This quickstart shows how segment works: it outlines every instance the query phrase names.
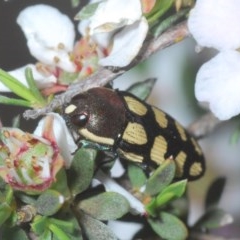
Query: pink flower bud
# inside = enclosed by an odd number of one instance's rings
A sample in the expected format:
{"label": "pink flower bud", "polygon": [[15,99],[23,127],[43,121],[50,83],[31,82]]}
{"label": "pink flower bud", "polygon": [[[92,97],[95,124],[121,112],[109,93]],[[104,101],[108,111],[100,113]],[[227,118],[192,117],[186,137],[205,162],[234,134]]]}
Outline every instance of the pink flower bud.
{"label": "pink flower bud", "polygon": [[64,162],[63,159],[59,153],[58,147],[52,133],[52,127],[53,117],[47,117],[45,123],[44,129],[42,133],[43,137],[39,137],[30,133],[26,133],[16,128],[0,128],[0,176],[4,179],[6,183],[10,184],[14,189],[28,192],[29,193],[36,194],[40,193],[50,187],[54,180],[57,173],[62,167]]}

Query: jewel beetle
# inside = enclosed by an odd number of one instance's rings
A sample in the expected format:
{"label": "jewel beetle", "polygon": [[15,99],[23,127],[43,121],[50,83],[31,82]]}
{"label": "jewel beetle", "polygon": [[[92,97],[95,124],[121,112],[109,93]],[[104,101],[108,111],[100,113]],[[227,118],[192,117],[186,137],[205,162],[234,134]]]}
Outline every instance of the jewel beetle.
{"label": "jewel beetle", "polygon": [[156,167],[162,163],[167,159],[174,159],[176,166],[176,178],[179,179],[187,178],[189,180],[196,180],[204,174],[205,168],[204,156],[200,147],[196,141],[179,123],[166,113],[157,108],[146,103],[128,92],[101,87],[97,87],[88,90],[73,97],[70,103],[63,107],[63,114],[68,126],[78,133],[80,137],[86,140],[85,145],[99,149],[113,152],[121,158],[147,166]]}

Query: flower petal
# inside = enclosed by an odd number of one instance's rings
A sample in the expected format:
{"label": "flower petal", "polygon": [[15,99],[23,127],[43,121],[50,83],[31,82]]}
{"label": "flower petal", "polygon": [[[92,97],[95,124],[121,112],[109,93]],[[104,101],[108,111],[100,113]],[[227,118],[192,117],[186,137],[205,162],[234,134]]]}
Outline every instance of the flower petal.
{"label": "flower petal", "polygon": [[[57,78],[53,75],[48,76],[44,76],[39,72],[34,64],[28,64],[26,65],[21,67],[13,70],[8,72],[10,73],[9,74],[16,78],[17,80],[26,86],[28,86],[26,81],[25,72],[25,71],[27,67],[31,68],[33,75],[35,81],[39,89],[47,88],[52,86],[53,85],[57,82]],[[6,86],[1,83],[0,84],[0,92],[10,92],[10,91]]]}
{"label": "flower petal", "polygon": [[211,111],[221,120],[226,120],[240,113],[240,96],[239,92],[240,86],[240,53],[236,51],[227,51],[225,52],[221,52],[215,57],[203,65],[200,69],[197,75],[195,87],[195,94],[198,101],[209,102]]}
{"label": "flower petal", "polygon": [[147,21],[144,16],[142,19],[129,26],[125,27],[121,32],[117,33],[114,37],[113,48],[110,53],[110,55],[105,58],[103,58],[99,60],[99,64],[103,66],[111,66],[124,67],[131,63],[131,61],[135,58],[142,46],[144,40],[145,40],[148,30],[148,25]]}
{"label": "flower petal", "polygon": [[26,7],[19,15],[17,19],[17,23],[19,24],[23,31],[27,39],[29,49],[32,55],[37,59],[46,64],[50,64],[58,66],[62,68],[67,71],[75,71],[75,66],[70,60],[68,52],[72,50],[74,42],[75,36],[74,28],[73,24],[67,16],[61,13],[56,9],[50,6],[42,4]]}
{"label": "flower petal", "polygon": [[[50,114],[55,117],[54,118],[53,131],[58,146],[60,150],[60,154],[61,154],[65,162],[65,166],[66,168],[70,167],[73,156],[72,153],[76,151],[77,147],[67,127],[66,126],[65,122],[62,117],[59,114],[53,113]],[[37,135],[41,136],[43,129],[45,118],[43,118],[39,123],[37,127],[34,132],[35,135]]]}
{"label": "flower petal", "polygon": [[240,13],[240,0],[220,0],[216,1],[202,0],[198,0],[195,7],[191,12],[189,17],[188,24],[189,29],[193,36],[196,40],[201,46],[211,47],[215,48],[219,50],[230,49],[237,49],[240,45]]}
{"label": "flower petal", "polygon": [[130,0],[132,1],[124,0],[107,0],[109,1],[104,1],[100,3],[95,13],[91,18],[90,29],[90,34],[92,34],[98,32],[107,32],[115,30],[126,25],[129,25],[140,19],[142,15],[142,9],[140,0]]}

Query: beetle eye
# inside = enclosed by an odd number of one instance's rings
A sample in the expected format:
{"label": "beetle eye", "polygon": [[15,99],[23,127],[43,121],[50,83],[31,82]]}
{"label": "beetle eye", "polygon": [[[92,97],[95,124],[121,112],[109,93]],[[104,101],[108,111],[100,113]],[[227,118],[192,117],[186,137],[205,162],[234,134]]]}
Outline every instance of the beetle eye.
{"label": "beetle eye", "polygon": [[84,127],[87,124],[89,117],[87,113],[80,113],[82,114],[78,114],[71,116],[71,121],[72,123],[80,128]]}

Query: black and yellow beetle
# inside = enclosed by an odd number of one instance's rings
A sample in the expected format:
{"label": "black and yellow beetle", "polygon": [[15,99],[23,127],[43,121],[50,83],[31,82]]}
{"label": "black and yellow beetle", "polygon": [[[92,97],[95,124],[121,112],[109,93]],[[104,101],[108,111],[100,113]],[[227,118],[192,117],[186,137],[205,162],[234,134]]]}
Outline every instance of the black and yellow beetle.
{"label": "black and yellow beetle", "polygon": [[88,146],[110,151],[116,153],[119,157],[148,166],[156,166],[161,164],[165,160],[170,158],[174,160],[176,164],[176,178],[180,179],[185,178],[189,180],[194,180],[202,176],[205,170],[205,164],[203,155],[201,149],[198,144],[176,120],[157,108],[149,105],[128,92],[97,87],[75,96],[68,105],[64,106],[63,113],[68,125],[74,129],[80,136],[87,140]]}

